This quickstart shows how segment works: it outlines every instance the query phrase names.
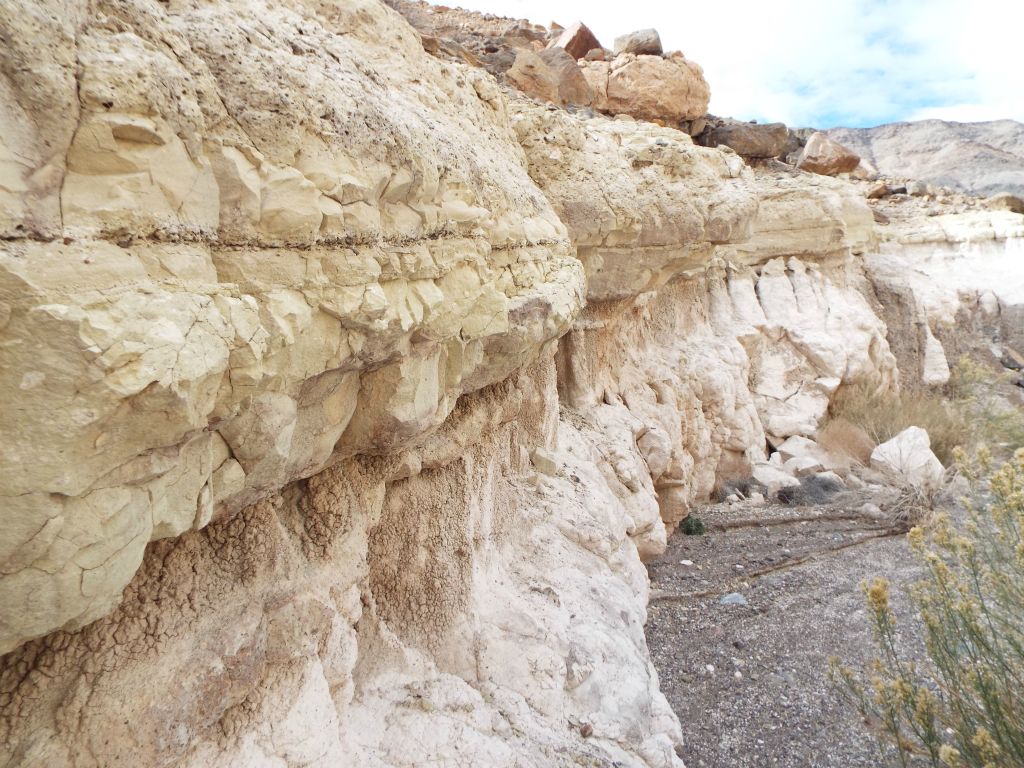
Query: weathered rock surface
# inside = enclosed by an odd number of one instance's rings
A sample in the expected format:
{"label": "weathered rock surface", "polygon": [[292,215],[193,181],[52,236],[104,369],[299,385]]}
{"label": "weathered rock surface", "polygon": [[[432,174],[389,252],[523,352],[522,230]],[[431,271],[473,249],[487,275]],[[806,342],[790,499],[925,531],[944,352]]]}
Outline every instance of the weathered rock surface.
{"label": "weathered rock surface", "polygon": [[538,55],[544,62],[552,73],[557,89],[558,103],[565,105],[588,106],[593,102],[593,92],[574,59],[563,49],[555,47],[539,51]]}
{"label": "weathered rock surface", "polygon": [[799,169],[824,175],[832,176],[842,173],[848,173],[856,169],[860,161],[860,157],[854,152],[836,141],[829,138],[824,133],[818,132],[810,137],[802,149],[796,164]]}
{"label": "weathered rock surface", "polygon": [[[749,167],[732,150],[699,147],[677,129],[538,106],[494,81],[545,36],[530,23],[490,18],[469,30],[463,12],[396,1],[437,36],[432,43],[378,1],[94,2],[40,8],[27,2],[0,10],[5,39],[0,220],[0,389],[6,394],[0,484],[5,509],[0,564],[0,763],[14,765],[368,765],[589,763],[678,768],[682,729],[660,693],[643,637],[648,584],[642,561],[663,551],[669,531],[728,479],[762,475],[777,485],[798,481],[765,460],[766,442],[789,449],[814,433],[837,387],[858,382],[895,387],[898,372],[874,301],[884,278],[862,269],[878,242],[871,210],[857,187],[828,177]],[[699,68],[680,57],[630,56],[573,67],[602,84],[599,109],[674,124],[702,119],[709,94]],[[573,57],[553,48],[535,55],[548,69]],[[921,286],[914,306],[935,317]]]}
{"label": "weathered rock surface", "polygon": [[505,73],[506,82],[518,89],[528,96],[552,103],[560,104],[559,85],[556,75],[538,53],[528,49],[524,49],[517,52],[514,63]]}
{"label": "weathered rock surface", "polygon": [[661,55],[663,51],[660,35],[656,29],[650,28],[632,32],[615,38],[613,49],[616,55],[627,53],[639,55]]}
{"label": "weathered rock surface", "polygon": [[579,20],[562,31],[559,36],[550,43],[548,47],[555,47],[563,49],[574,59],[583,59],[590,50],[602,48],[600,43],[588,27]]}
{"label": "weathered rock surface", "polygon": [[[27,80],[9,94],[5,114],[19,116],[26,135],[64,137],[46,153],[25,151],[15,167],[21,178],[55,177],[60,183],[29,190],[3,208],[4,341],[2,374],[6,391],[20,392],[19,406],[2,414],[3,432],[33,437],[5,448],[1,487],[15,527],[4,540],[2,649],[59,627],[72,628],[108,612],[139,565],[146,542],[201,527],[349,454],[392,449],[445,420],[459,395],[502,379],[568,326],[581,301],[582,276],[560,221],[526,174],[497,89],[484,73],[465,69],[459,86],[446,65],[425,55],[407,24],[374,2],[319,16],[299,4],[265,8],[277,31],[262,47],[251,47],[229,6],[182,6],[177,13],[155,12],[143,1],[125,11],[135,22],[134,33],[114,32],[98,22],[68,17],[51,29],[54,51],[78,57],[77,94],[74,77]],[[267,78],[262,93],[244,73],[302,85],[283,103]],[[298,57],[288,36],[303,26],[310,51]],[[374,76],[337,76],[356,60]],[[63,99],[74,105],[55,116],[51,105]]]}
{"label": "weathered rock surface", "polygon": [[912,178],[982,196],[1009,193],[1024,197],[1024,124],[1011,120],[970,123],[926,120],[909,123],[899,123],[860,129],[839,128],[828,130],[829,136],[870,161],[880,173],[891,176]]}
{"label": "weathered rock surface", "polygon": [[697,138],[702,145],[712,147],[725,145],[729,147],[742,156],[750,158],[774,158],[786,153],[789,140],[789,130],[784,123],[773,123],[759,124],[727,120],[716,120]]}
{"label": "weathered rock surface", "polygon": [[871,467],[900,479],[899,480],[923,489],[937,489],[943,480],[944,469],[941,463],[931,451],[928,433],[920,427],[913,426],[907,428],[891,439],[877,446],[871,455]]}
{"label": "weathered rock surface", "polygon": [[677,52],[663,56],[621,54],[610,61],[588,61],[581,65],[583,73],[594,92],[594,108],[609,115],[625,114],[644,120],[659,120],[672,125],[684,120],[691,120],[701,117],[707,112],[710,90],[700,67]]}

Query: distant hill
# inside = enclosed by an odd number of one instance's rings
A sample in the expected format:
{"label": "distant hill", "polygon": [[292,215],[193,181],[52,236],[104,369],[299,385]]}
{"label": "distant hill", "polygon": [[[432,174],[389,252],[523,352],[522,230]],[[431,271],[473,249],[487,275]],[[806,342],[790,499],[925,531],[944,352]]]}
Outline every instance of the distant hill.
{"label": "distant hill", "polygon": [[1011,120],[969,123],[927,120],[917,122],[889,124],[867,129],[835,128],[827,132],[831,137],[852,149],[875,165],[882,174],[913,178],[955,188],[978,195],[988,196],[1002,192],[1024,195],[1024,124]]}

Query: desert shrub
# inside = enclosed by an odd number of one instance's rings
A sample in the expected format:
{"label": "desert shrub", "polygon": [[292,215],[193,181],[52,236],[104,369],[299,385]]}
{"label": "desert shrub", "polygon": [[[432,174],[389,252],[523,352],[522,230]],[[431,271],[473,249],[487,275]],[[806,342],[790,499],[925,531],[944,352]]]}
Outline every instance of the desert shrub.
{"label": "desert shrub", "polygon": [[693,535],[704,535],[706,531],[704,521],[695,515],[691,514],[684,519],[680,525],[680,529],[684,535],[692,536]]}
{"label": "desert shrub", "polygon": [[962,411],[952,402],[932,393],[920,391],[907,391],[895,392],[873,388],[862,384],[845,386],[838,392],[831,405],[828,422],[824,426],[825,432],[831,428],[830,422],[841,419],[863,430],[875,445],[885,442],[912,425],[920,427],[928,431],[932,450],[944,465],[950,465],[954,448],[965,443],[970,429]]}
{"label": "desert shrub", "polygon": [[948,388],[951,400],[955,403],[968,422],[975,442],[983,442],[1000,455],[1007,456],[1024,446],[1024,408],[1015,405],[1002,395],[999,384],[1006,384],[1013,375],[1008,373],[998,373],[975,362],[967,357],[962,357],[953,368]]}
{"label": "desert shrub", "polygon": [[890,745],[900,765],[963,766],[974,768],[1024,768],[1024,450],[1018,451],[1012,460],[993,472],[990,453],[982,449],[978,467],[966,467],[958,450],[958,466],[972,484],[965,525],[957,526],[946,516],[937,521],[928,533],[916,527],[908,535],[914,554],[924,568],[925,576],[910,592],[911,600],[920,613],[927,657],[920,665],[909,659],[899,641],[887,583],[879,578],[864,586],[879,655],[864,676],[833,662],[832,677],[849,693],[863,716]]}

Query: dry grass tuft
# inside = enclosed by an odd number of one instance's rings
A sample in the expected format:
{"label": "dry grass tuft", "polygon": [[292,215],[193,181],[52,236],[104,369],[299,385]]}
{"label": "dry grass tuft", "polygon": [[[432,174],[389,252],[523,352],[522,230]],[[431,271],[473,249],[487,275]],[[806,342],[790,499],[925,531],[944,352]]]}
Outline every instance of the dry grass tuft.
{"label": "dry grass tuft", "polygon": [[835,416],[829,418],[818,431],[816,437],[816,442],[830,454],[839,458],[845,458],[861,464],[868,464],[872,452],[876,445],[875,441],[864,429],[842,416]]}
{"label": "dry grass tuft", "polygon": [[963,412],[955,403],[928,392],[903,392],[879,391],[865,385],[851,385],[841,389],[833,400],[828,417],[819,434],[834,432],[847,438],[851,449],[871,457],[863,436],[855,437],[851,428],[843,426],[844,422],[861,431],[874,446],[887,441],[910,426],[924,428],[929,434],[932,450],[946,467],[951,463],[954,448],[969,441],[971,430]]}

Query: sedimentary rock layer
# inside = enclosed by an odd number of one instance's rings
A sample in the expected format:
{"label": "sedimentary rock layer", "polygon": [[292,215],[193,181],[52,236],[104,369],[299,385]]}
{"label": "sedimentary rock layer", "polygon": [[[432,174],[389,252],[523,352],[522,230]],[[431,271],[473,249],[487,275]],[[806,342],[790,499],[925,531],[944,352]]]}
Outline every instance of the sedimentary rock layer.
{"label": "sedimentary rock layer", "polygon": [[4,6],[0,149],[0,385],[5,395],[0,491],[5,510],[0,558],[0,762],[12,765],[566,765],[678,766],[683,733],[659,690],[643,637],[647,583],[641,559],[661,552],[667,533],[723,480],[746,474],[771,443],[813,433],[835,390],[854,381],[895,387],[897,370],[876,305],[880,271],[867,283],[863,255],[877,249],[871,212],[852,185],[790,171],[752,171],[731,150],[696,147],[685,133],[634,120],[574,115],[510,96],[483,70],[433,59],[405,20],[374,0],[83,1]]}

